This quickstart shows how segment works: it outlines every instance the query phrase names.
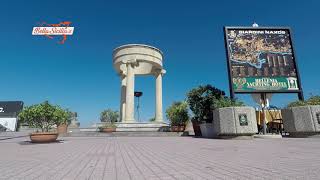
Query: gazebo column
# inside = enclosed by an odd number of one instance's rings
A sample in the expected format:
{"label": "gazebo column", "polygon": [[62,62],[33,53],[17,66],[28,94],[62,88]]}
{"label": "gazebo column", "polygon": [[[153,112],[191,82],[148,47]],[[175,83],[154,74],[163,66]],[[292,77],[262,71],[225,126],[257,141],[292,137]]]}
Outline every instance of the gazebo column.
{"label": "gazebo column", "polygon": [[126,95],[125,112],[125,121],[126,123],[135,122],[134,117],[134,79],[135,77],[133,63],[129,63],[131,62],[127,63],[127,69],[126,86]]}
{"label": "gazebo column", "polygon": [[126,75],[121,75],[121,92],[120,107],[120,122],[124,122],[125,120],[125,114],[126,98]]}
{"label": "gazebo column", "polygon": [[155,122],[159,122],[159,123],[163,122],[163,118],[162,101],[162,79],[163,73],[160,69],[159,72],[157,72],[155,76],[156,76],[156,105],[155,118]]}

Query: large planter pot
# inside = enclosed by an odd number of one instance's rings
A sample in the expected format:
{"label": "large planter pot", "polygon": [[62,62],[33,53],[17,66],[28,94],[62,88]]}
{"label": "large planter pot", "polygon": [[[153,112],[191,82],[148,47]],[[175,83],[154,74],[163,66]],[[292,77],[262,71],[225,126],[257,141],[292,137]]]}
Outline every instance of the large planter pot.
{"label": "large planter pot", "polygon": [[194,130],[195,136],[202,136],[200,127],[200,123],[196,121],[192,121],[193,128]]}
{"label": "large planter pot", "polygon": [[200,126],[202,137],[209,138],[214,138],[215,136],[214,130],[213,123],[203,123],[201,124],[200,125]]}
{"label": "large planter pot", "polygon": [[66,134],[67,132],[68,125],[66,124],[59,124],[61,125],[57,126],[57,130],[58,134]]}
{"label": "large planter pot", "polygon": [[171,126],[171,131],[174,132],[183,132],[185,130],[185,126],[184,125],[181,125],[177,126]]}
{"label": "large planter pot", "polygon": [[116,128],[110,127],[106,127],[104,128],[100,128],[100,132],[109,133],[115,132],[116,130]]}
{"label": "large planter pot", "polygon": [[214,133],[218,136],[222,137],[226,137],[231,136],[229,137],[240,136],[251,136],[257,133],[258,132],[257,125],[255,109],[252,107],[245,106],[247,107],[232,107],[220,108],[213,111],[213,119]]}
{"label": "large planter pot", "polygon": [[56,141],[58,137],[58,133],[52,132],[41,132],[37,133],[32,133],[30,134],[30,138],[31,142],[36,143],[47,143],[54,142]]}
{"label": "large planter pot", "polygon": [[320,133],[320,105],[316,105],[314,106],[306,106],[294,107],[286,109],[281,110],[283,120],[283,124],[285,132],[289,132],[289,136],[309,135]]}

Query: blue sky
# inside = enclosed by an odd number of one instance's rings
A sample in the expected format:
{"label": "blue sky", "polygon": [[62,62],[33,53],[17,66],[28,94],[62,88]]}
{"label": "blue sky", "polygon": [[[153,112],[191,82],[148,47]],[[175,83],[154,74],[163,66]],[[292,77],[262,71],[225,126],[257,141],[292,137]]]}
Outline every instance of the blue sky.
{"label": "blue sky", "polygon": [[[191,89],[202,84],[211,84],[228,92],[228,83],[222,26],[251,26],[255,20],[260,26],[290,26],[293,31],[296,54],[300,70],[305,96],[312,94],[320,94],[319,68],[320,64],[319,54],[320,1],[280,1],[276,0],[262,1],[247,0],[237,1],[172,1],[168,0],[150,1],[143,0],[103,1],[98,0],[82,1],[42,1],[6,0],[1,2],[0,9],[1,28],[0,33],[1,91],[0,100],[22,100],[27,105],[41,102],[46,100],[78,112],[82,126],[88,126],[91,122],[98,121],[99,113],[106,108],[119,109],[120,80],[112,66],[112,50],[118,46],[129,43],[140,43],[152,45],[161,49],[165,56],[164,65],[167,72],[163,80],[163,97],[164,109],[174,101],[179,101],[185,99],[185,94]],[[32,27],[43,21],[50,23],[58,23],[62,21],[71,21],[75,29],[74,35],[68,38],[64,45],[58,44],[53,40],[43,37],[31,35]],[[153,77],[136,77],[136,89],[144,92],[141,102],[141,116],[144,121],[154,116],[155,84]],[[296,99],[296,95],[282,95],[274,95],[272,103],[278,106],[282,106],[292,100]],[[245,100],[249,104],[253,104],[248,95],[242,95],[238,98]]]}

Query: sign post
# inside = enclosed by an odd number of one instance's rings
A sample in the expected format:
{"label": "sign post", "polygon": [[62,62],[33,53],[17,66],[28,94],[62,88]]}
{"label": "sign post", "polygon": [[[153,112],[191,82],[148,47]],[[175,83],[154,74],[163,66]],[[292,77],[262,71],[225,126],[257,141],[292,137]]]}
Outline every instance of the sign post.
{"label": "sign post", "polygon": [[254,100],[261,108],[263,118],[262,119],[262,126],[263,134],[266,134],[267,132],[267,126],[266,124],[267,120],[266,116],[267,114],[267,110],[269,107],[269,103],[271,99],[272,95],[271,93],[262,93],[258,94],[251,94],[251,95]]}
{"label": "sign post", "polygon": [[18,117],[17,117],[19,112],[23,109],[23,102],[21,101],[0,101],[0,125],[4,126],[7,130],[8,131],[16,131],[17,127]]}

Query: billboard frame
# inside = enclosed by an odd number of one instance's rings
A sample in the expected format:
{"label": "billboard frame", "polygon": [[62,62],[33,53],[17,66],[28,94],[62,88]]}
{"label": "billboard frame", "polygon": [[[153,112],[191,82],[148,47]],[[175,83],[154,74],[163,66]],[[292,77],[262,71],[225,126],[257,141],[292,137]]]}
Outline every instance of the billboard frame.
{"label": "billboard frame", "polygon": [[[224,38],[226,54],[228,72],[229,86],[230,96],[233,100],[235,98],[235,94],[253,94],[272,93],[297,93],[298,95],[299,100],[304,100],[303,92],[298,65],[298,63],[295,52],[292,32],[290,27],[255,27],[235,26],[225,26],[223,27],[224,33]],[[292,54],[294,65],[294,67],[296,71],[297,82],[299,89],[300,90],[293,90],[289,91],[281,90],[265,90],[245,91],[235,91],[233,87],[232,78],[232,69],[230,59],[230,51],[228,47],[228,38],[227,33],[229,29],[238,30],[243,30],[241,29],[248,30],[266,30],[264,29],[273,30],[284,30],[289,32],[289,39],[291,43]]]}

